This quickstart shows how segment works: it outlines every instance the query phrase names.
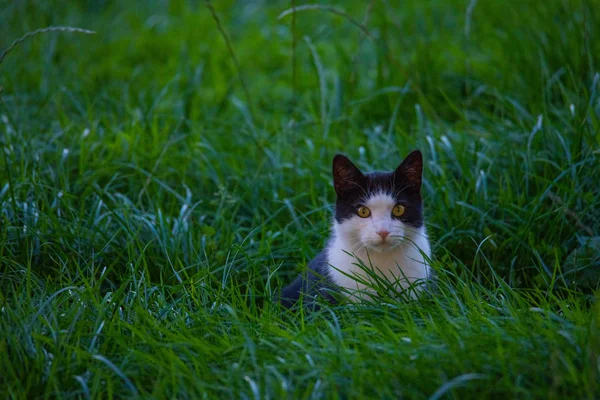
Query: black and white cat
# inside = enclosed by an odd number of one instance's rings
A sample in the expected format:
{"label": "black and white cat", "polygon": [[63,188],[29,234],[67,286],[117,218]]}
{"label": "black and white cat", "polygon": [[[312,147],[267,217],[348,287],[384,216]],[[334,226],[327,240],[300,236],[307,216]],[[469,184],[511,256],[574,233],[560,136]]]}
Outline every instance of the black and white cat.
{"label": "black and white cat", "polygon": [[[319,295],[333,303],[337,301],[331,292],[343,292],[351,301],[372,295],[371,283],[373,276],[385,279],[399,291],[407,287],[417,280],[424,280],[430,277],[431,271],[428,261],[431,254],[430,245],[425,229],[422,210],[421,186],[422,174],[422,154],[418,151],[412,151],[395,171],[364,174],[344,155],[336,155],[333,161],[333,175],[334,187],[337,195],[332,233],[325,248],[309,263],[306,274],[302,275],[281,291],[281,304],[289,308],[303,296],[305,305]],[[413,296],[420,289],[415,286]]]}

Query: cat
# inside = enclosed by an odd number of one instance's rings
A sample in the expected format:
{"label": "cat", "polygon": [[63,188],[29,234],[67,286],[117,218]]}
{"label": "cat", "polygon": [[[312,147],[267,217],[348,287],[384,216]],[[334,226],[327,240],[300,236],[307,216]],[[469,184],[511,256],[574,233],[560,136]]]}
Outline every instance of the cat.
{"label": "cat", "polygon": [[[344,155],[339,154],[334,157],[332,167],[334,188],[336,193],[335,213],[331,235],[326,246],[309,264],[305,273],[299,276],[281,291],[280,303],[290,309],[302,297],[304,305],[315,304],[315,299],[320,296],[330,303],[335,304],[339,295],[343,294],[351,301],[358,301],[364,298],[373,298],[372,282],[385,279],[396,292],[405,289],[416,281],[427,280],[431,275],[431,268],[428,262],[431,256],[431,249],[424,224],[421,193],[422,173],[422,153],[416,150],[409,154],[393,172],[375,172],[364,174]],[[415,284],[411,289],[411,297],[415,297],[422,288]]]}

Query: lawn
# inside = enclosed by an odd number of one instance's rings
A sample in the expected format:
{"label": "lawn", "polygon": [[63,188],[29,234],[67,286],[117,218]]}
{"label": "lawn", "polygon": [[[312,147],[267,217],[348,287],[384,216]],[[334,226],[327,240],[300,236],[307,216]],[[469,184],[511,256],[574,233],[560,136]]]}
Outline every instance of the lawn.
{"label": "lawn", "polygon": [[[598,399],[600,392],[600,9],[591,0],[507,1],[323,1],[319,2],[150,0],[142,1],[0,1],[0,53],[25,34],[49,26],[76,27],[96,33],[60,28],[32,35],[17,43],[0,63],[0,398],[212,398],[257,399],[338,398],[483,399],[487,398]],[[334,198],[330,160],[339,152],[349,155],[365,171],[393,169],[413,148],[423,151],[425,218],[433,246],[436,289],[417,301],[387,296],[370,303],[329,305],[316,312],[289,312],[271,300],[323,246],[329,232]]]}

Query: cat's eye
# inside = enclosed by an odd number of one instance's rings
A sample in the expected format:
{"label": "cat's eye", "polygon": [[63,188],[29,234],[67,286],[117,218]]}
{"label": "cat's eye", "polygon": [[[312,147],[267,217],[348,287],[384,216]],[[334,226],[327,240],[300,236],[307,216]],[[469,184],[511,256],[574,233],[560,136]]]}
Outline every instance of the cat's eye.
{"label": "cat's eye", "polygon": [[370,209],[364,206],[360,206],[357,210],[357,214],[362,218],[366,218],[370,216],[371,214],[371,213]]}
{"label": "cat's eye", "polygon": [[392,210],[392,212],[393,216],[398,217],[402,216],[403,215],[405,211],[405,207],[403,205],[397,204]]}

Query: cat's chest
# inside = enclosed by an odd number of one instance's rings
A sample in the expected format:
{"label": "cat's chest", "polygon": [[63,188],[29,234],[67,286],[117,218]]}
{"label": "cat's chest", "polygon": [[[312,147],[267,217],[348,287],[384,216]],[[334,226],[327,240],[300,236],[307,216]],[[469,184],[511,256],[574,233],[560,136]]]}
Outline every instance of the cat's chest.
{"label": "cat's chest", "polygon": [[368,290],[369,283],[365,285],[364,281],[372,281],[371,273],[366,271],[367,268],[380,277],[392,283],[397,283],[402,287],[406,287],[418,279],[426,279],[430,273],[422,252],[429,253],[429,244],[425,240],[420,247],[404,245],[392,250],[383,252],[358,252],[350,253],[351,249],[349,244],[338,238],[333,240],[329,245],[327,251],[328,264],[330,265],[329,276],[338,286],[351,290]]}

